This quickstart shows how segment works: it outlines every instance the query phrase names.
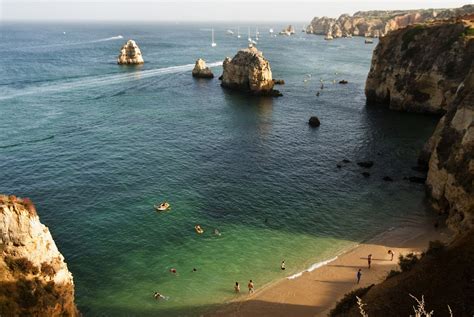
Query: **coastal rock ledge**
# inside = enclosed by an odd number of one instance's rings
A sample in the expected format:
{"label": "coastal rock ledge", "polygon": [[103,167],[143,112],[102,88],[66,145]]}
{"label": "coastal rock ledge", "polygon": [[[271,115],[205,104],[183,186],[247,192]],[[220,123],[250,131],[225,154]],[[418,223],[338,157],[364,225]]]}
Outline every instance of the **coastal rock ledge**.
{"label": "coastal rock ledge", "polygon": [[47,227],[41,223],[32,202],[27,198],[21,199],[14,196],[0,195],[0,249],[2,253],[0,260],[0,316],[76,316],[80,315],[74,303],[74,287],[73,278]]}
{"label": "coastal rock ledge", "polygon": [[136,42],[132,40],[128,40],[121,49],[119,56],[118,55],[117,63],[121,65],[130,65],[143,64],[144,62],[141,51]]}
{"label": "coastal rock ledge", "polygon": [[263,56],[262,52],[253,47],[240,50],[232,59],[228,57],[223,61],[223,70],[221,86],[227,88],[250,93],[256,95],[279,96],[283,95],[277,90],[273,89],[275,83],[272,78],[272,73],[270,64]]}
{"label": "coastal rock ledge", "polygon": [[196,61],[194,69],[192,71],[192,76],[198,78],[212,78],[215,76],[214,75],[209,67],[206,66],[206,62],[202,59],[200,58]]}

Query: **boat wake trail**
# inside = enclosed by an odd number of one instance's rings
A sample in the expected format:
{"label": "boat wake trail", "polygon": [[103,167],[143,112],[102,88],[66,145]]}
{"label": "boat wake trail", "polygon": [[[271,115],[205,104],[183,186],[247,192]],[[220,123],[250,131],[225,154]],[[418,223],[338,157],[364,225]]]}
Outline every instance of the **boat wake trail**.
{"label": "boat wake trail", "polygon": [[18,143],[7,145],[0,145],[0,149],[4,149],[9,148],[20,146],[26,144],[42,142],[48,140],[53,139],[54,137],[54,135],[40,139],[30,140],[23,141]]}
{"label": "boat wake trail", "polygon": [[[52,82],[48,84],[34,86],[18,90],[12,89],[3,93],[0,97],[0,100],[10,99],[23,96],[36,94],[55,93],[77,89],[91,89],[106,85],[110,85],[123,82],[135,81],[161,75],[186,72],[192,70],[195,64],[187,64],[185,65],[175,66],[139,71],[125,73],[86,77],[72,80],[63,80],[58,83]],[[206,66],[212,67],[221,66],[223,62],[216,62],[210,63]]]}
{"label": "boat wake trail", "polygon": [[106,38],[88,41],[78,42],[67,43],[63,43],[51,44],[34,46],[22,47],[19,49],[25,50],[41,48],[65,47],[72,46],[88,44],[103,42],[111,41],[114,40],[123,39],[123,35],[119,35],[115,36]]}

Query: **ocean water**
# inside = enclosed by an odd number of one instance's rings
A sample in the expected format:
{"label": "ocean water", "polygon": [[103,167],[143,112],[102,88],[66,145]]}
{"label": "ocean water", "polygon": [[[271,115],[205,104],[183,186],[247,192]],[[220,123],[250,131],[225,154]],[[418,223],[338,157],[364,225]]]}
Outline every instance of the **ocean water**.
{"label": "ocean water", "polygon": [[[226,30],[237,25],[145,24],[5,24],[1,26],[0,108],[0,192],[33,198],[43,222],[49,227],[74,276],[77,303],[84,316],[195,316],[219,304],[234,299],[233,285],[238,280],[244,289],[248,280],[253,279],[257,288],[326,260],[361,241],[390,228],[418,222],[426,216],[423,186],[402,181],[403,176],[417,175],[411,169],[422,145],[433,131],[437,118],[365,106],[364,86],[374,45],[365,45],[363,38],[341,39],[328,42],[323,37],[298,33],[291,37],[269,37],[268,27],[278,30],[284,25],[259,25],[261,34],[258,46],[270,62],[274,77],[287,83],[279,88],[285,96],[276,99],[247,96],[223,90],[217,80],[195,80],[190,74],[194,61],[201,56],[212,65],[217,78],[221,73],[220,61],[246,46],[246,25],[241,25],[242,39],[226,35]],[[146,63],[139,67],[118,66],[115,61],[120,48],[129,37],[137,40]],[[369,159],[376,161],[369,178],[364,178],[355,162]],[[168,200],[172,207],[168,213],[156,213],[152,204]],[[308,128],[307,119],[316,114],[322,122],[318,129]],[[214,27],[217,47],[210,47],[210,27]],[[153,300],[154,290],[169,297],[161,302]],[[335,165],[344,158],[353,161],[338,169]],[[197,236],[194,224],[200,224],[206,232]],[[283,258],[288,266],[284,273],[278,268]],[[346,85],[332,84],[342,78],[350,82]],[[394,177],[395,182],[383,182],[382,176]],[[321,78],[325,86],[317,98]],[[170,273],[169,268],[177,268],[177,276]],[[212,234],[217,227],[222,236]]]}

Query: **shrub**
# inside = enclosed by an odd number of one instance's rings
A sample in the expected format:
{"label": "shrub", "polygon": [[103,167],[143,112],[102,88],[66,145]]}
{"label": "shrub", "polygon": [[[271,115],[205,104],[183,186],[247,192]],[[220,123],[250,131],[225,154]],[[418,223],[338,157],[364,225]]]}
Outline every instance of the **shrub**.
{"label": "shrub", "polygon": [[391,270],[388,274],[386,278],[387,279],[391,278],[400,274],[401,272],[402,271],[395,270]]}
{"label": "shrub", "polygon": [[402,37],[402,43],[401,50],[404,51],[407,49],[411,41],[413,41],[415,37],[419,34],[423,32],[424,28],[422,25],[417,25],[412,28],[407,30],[406,31]]}
{"label": "shrub", "polygon": [[429,246],[426,252],[424,253],[427,255],[433,255],[438,253],[443,250],[444,250],[445,246],[444,243],[438,240],[434,241],[430,241],[429,243]]}
{"label": "shrub", "polygon": [[50,263],[43,262],[41,265],[41,273],[46,276],[50,277],[54,276],[56,272],[52,265],[48,264]]}
{"label": "shrub", "polygon": [[39,271],[37,267],[33,265],[33,263],[26,258],[24,257],[20,258],[16,258],[16,259],[10,256],[6,256],[5,258],[5,262],[11,271],[18,272],[25,274],[31,273],[35,275],[38,274]]}
{"label": "shrub", "polygon": [[349,311],[353,306],[357,304],[358,300],[358,296],[359,298],[366,294],[374,285],[375,284],[373,284],[369,286],[364,288],[360,288],[352,291],[344,295],[344,296],[341,300],[337,302],[336,306],[330,311],[329,316],[334,316],[343,315]]}
{"label": "shrub", "polygon": [[405,256],[401,255],[399,257],[399,265],[402,272],[405,272],[411,270],[415,264],[419,262],[419,260],[418,256],[413,253],[410,253]]}

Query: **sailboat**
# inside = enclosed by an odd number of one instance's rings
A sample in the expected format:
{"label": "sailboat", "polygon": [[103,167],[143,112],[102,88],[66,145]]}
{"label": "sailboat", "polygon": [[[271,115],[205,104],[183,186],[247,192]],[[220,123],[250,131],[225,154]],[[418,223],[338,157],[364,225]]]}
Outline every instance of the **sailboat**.
{"label": "sailboat", "polygon": [[212,41],[211,46],[214,47],[217,45],[214,40],[214,29],[212,29]]}
{"label": "sailboat", "polygon": [[241,38],[240,31],[240,27],[238,27],[237,30],[237,38]]}
{"label": "sailboat", "polygon": [[255,36],[255,40],[258,41],[259,39],[258,35],[259,36],[258,28],[257,26]]}

